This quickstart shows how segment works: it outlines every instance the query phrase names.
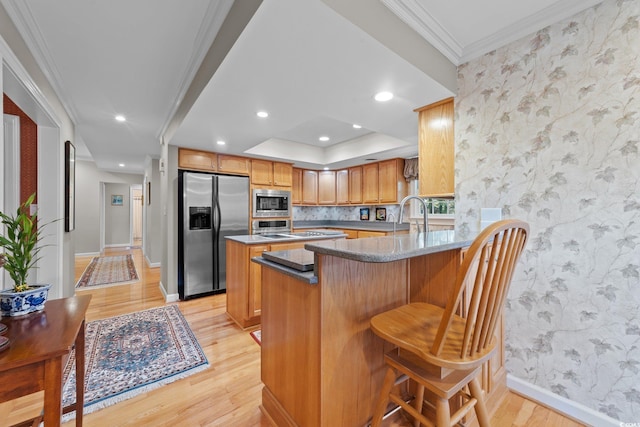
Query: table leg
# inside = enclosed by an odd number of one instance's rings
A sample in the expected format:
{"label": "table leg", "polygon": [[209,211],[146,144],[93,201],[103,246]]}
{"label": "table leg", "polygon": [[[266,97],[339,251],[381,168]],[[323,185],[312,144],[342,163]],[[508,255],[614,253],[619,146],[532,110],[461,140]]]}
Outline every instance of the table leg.
{"label": "table leg", "polygon": [[78,334],[75,342],[76,372],[76,427],[82,427],[83,421],[84,393],[85,371],[85,321],[83,320],[80,326]]}
{"label": "table leg", "polygon": [[62,407],[62,355],[45,361],[44,384],[44,425],[48,427],[59,427],[61,423]]}

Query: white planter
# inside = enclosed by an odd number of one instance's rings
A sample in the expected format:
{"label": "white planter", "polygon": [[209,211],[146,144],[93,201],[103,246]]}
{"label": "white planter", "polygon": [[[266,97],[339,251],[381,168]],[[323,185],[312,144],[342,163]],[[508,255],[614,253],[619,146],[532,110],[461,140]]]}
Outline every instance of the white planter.
{"label": "white planter", "polygon": [[42,311],[48,296],[48,291],[52,285],[31,285],[29,290],[21,292],[15,292],[12,290],[4,290],[0,291],[0,308],[2,316],[19,316],[38,311]]}

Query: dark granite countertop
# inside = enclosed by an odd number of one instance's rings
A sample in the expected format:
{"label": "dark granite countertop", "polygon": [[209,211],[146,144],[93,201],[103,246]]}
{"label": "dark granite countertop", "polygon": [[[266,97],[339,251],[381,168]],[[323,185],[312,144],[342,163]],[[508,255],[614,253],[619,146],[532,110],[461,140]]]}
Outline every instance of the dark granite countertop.
{"label": "dark granite countertop", "polygon": [[454,230],[442,230],[426,233],[400,234],[402,235],[347,240],[345,239],[327,242],[310,242],[305,244],[304,248],[319,254],[325,254],[363,262],[388,262],[415,257],[448,250],[467,247],[471,245],[473,238],[462,239],[457,237]]}

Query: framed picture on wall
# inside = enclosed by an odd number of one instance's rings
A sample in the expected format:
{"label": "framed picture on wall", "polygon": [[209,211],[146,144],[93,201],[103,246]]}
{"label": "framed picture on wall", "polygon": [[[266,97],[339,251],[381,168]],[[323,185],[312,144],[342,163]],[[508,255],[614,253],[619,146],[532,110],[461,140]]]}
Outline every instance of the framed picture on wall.
{"label": "framed picture on wall", "polygon": [[65,141],[65,181],[64,220],[65,232],[73,231],[75,227],[75,146],[69,141]]}
{"label": "framed picture on wall", "polygon": [[111,195],[111,205],[114,206],[123,206],[123,195]]}
{"label": "framed picture on wall", "polygon": [[381,221],[385,221],[386,219],[386,208],[376,208],[376,220]]}
{"label": "framed picture on wall", "polygon": [[368,221],[369,219],[369,208],[361,208],[360,211],[360,220],[363,220]]}

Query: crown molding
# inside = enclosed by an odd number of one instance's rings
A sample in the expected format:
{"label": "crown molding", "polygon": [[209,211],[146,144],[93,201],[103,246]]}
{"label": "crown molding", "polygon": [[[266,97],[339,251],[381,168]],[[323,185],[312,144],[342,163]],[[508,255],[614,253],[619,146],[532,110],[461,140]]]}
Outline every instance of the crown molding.
{"label": "crown molding", "polygon": [[463,46],[417,1],[414,0],[381,0],[383,4],[411,28],[437,49],[455,65],[459,65],[463,50]]}
{"label": "crown molding", "polygon": [[3,5],[7,13],[16,27],[41,70],[51,85],[64,109],[67,111],[73,123],[78,123],[77,110],[70,100],[63,95],[66,93],[62,84],[62,80],[44,38],[40,32],[32,13],[27,2],[19,0],[4,0]]}
{"label": "crown molding", "polygon": [[166,131],[182,101],[204,58],[216,37],[230,10],[233,5],[233,0],[224,0],[222,1],[211,2],[204,15],[197,35],[194,44],[195,48],[183,73],[176,98],[166,116],[162,126],[155,137],[161,142],[162,136]]}
{"label": "crown molding", "polygon": [[515,22],[489,36],[468,45],[463,46],[424,7],[419,0],[381,0],[383,4],[414,30],[440,51],[444,55],[456,65],[464,63],[528,35],[532,34],[549,25],[579,13],[602,2],[602,0],[567,0],[559,1],[540,11]]}
{"label": "crown molding", "polygon": [[464,47],[463,52],[460,59],[460,63],[465,63],[469,61],[529,35],[533,34],[550,25],[570,17],[578,13],[595,6],[604,0],[566,0],[564,1],[559,1],[535,14],[526,17],[498,31],[483,39],[479,40]]}

